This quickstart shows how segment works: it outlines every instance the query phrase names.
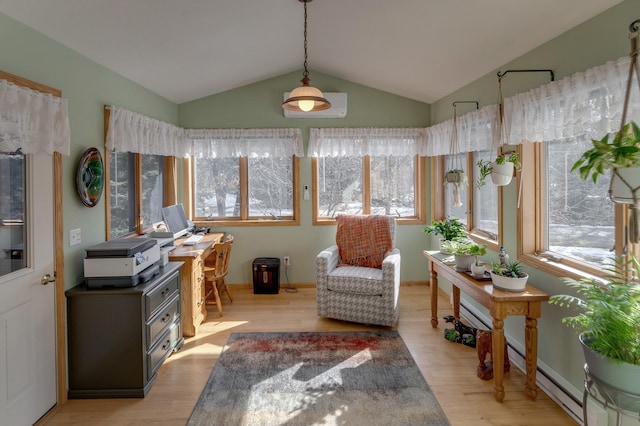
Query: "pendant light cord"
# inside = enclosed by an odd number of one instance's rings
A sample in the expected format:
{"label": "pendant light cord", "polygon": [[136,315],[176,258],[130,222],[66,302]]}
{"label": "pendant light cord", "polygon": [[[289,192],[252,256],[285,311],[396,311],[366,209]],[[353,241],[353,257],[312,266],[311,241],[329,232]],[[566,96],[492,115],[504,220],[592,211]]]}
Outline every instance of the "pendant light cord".
{"label": "pendant light cord", "polygon": [[309,0],[303,0],[304,2],[304,66],[303,78],[308,78],[309,73],[308,69],[307,54],[307,16],[308,18],[307,11],[307,4]]}

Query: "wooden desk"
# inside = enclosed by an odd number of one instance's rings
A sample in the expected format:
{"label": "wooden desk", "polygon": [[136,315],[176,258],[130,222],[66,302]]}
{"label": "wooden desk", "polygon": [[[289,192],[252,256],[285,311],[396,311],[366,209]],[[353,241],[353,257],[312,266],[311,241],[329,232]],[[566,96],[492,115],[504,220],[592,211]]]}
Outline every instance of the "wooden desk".
{"label": "wooden desk", "polygon": [[203,271],[204,260],[214,252],[213,247],[215,243],[220,242],[224,235],[223,233],[210,233],[205,235],[197,244],[186,246],[182,244],[186,238],[177,239],[175,242],[176,248],[170,252],[169,257],[170,261],[180,261],[185,263],[181,270],[181,302],[182,328],[183,336],[187,337],[196,336],[199,325],[206,319],[207,314],[205,302],[204,269]]}
{"label": "wooden desk", "polygon": [[549,300],[549,295],[528,284],[523,292],[511,292],[495,289],[490,281],[479,281],[466,274],[454,270],[453,265],[446,264],[442,261],[452,256],[425,250],[423,253],[428,262],[431,273],[430,277],[431,305],[432,316],[431,321],[432,327],[436,328],[438,324],[437,306],[438,294],[438,279],[439,275],[452,283],[452,289],[454,317],[459,319],[460,301],[460,289],[489,310],[492,317],[492,357],[494,368],[494,387],[493,394],[495,399],[500,402],[504,399],[505,394],[503,385],[504,373],[501,367],[504,363],[504,319],[511,315],[526,315],[525,327],[526,385],[525,390],[526,394],[530,399],[535,400],[537,396],[536,378],[537,362],[537,319],[541,314],[541,302]]}

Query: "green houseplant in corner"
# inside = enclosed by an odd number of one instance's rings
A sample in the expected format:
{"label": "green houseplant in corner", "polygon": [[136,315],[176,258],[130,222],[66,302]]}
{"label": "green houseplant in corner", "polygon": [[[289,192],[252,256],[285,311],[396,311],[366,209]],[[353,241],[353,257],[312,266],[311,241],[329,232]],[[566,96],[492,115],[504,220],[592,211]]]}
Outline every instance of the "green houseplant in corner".
{"label": "green houseplant in corner", "polygon": [[492,162],[485,160],[480,160],[476,163],[479,168],[479,174],[475,184],[480,189],[485,183],[486,177],[491,175],[492,181],[495,185],[500,186],[508,185],[510,182],[513,176],[514,169],[521,170],[522,166],[519,159],[519,154],[517,151],[501,154]]}
{"label": "green houseplant in corner", "polygon": [[633,255],[628,261],[623,258],[616,259],[614,265],[609,267],[603,282],[594,278],[585,278],[578,281],[568,278],[562,279],[568,286],[575,289],[578,295],[556,294],[549,299],[552,305],[576,307],[580,312],[576,315],[563,318],[563,322],[578,331],[590,374],[599,380],[623,391],[640,396],[640,283],[638,279],[640,272],[640,263]]}
{"label": "green houseplant in corner", "polygon": [[466,237],[466,229],[464,224],[456,217],[448,218],[440,220],[432,220],[431,224],[423,229],[423,232],[428,235],[432,235],[441,236],[440,243],[440,250],[443,251],[442,246],[442,242]]}

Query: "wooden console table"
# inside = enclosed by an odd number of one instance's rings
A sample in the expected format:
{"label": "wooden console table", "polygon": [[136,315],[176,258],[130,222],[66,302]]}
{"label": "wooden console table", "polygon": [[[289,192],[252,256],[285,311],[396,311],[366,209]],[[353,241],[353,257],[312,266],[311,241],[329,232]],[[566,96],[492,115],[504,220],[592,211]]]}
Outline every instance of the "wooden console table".
{"label": "wooden console table", "polygon": [[437,304],[438,296],[438,275],[452,283],[453,309],[455,318],[460,318],[460,289],[488,309],[492,318],[492,353],[494,381],[493,396],[499,402],[503,401],[505,395],[503,383],[504,373],[502,366],[504,362],[504,320],[507,316],[518,315],[526,316],[525,324],[526,382],[525,392],[530,399],[535,400],[537,396],[536,378],[537,362],[537,319],[541,314],[541,302],[549,300],[549,295],[528,284],[523,292],[511,292],[495,289],[490,281],[479,281],[468,275],[454,270],[453,265],[444,262],[453,256],[438,253],[438,251],[426,251],[422,252],[428,261],[430,272],[430,286],[432,319],[432,327],[436,328],[438,324]]}
{"label": "wooden console table", "polygon": [[214,252],[213,248],[214,244],[221,241],[224,235],[223,233],[210,233],[204,235],[202,239],[195,245],[183,245],[185,238],[175,240],[176,247],[170,252],[169,257],[170,261],[180,261],[185,263],[181,271],[181,298],[182,328],[183,336],[187,337],[196,336],[199,325],[206,319],[207,313],[205,303],[204,268],[204,260]]}

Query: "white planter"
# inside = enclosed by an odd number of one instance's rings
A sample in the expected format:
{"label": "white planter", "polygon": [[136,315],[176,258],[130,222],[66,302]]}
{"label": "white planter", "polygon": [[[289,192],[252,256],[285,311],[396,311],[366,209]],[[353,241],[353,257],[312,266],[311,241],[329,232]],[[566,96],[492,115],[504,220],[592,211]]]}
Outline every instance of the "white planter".
{"label": "white planter", "polygon": [[445,174],[445,182],[448,183],[462,183],[465,181],[465,177],[464,173],[454,172],[448,172],[446,173]]}
{"label": "white planter", "polygon": [[471,266],[471,272],[474,277],[484,277],[485,267],[484,263],[482,263],[478,265],[476,265],[475,261],[474,261]]}
{"label": "white planter", "polygon": [[475,261],[475,255],[455,255],[455,270],[463,272],[471,270],[471,266]]}
{"label": "white planter", "polygon": [[499,289],[507,291],[516,292],[524,291],[525,289],[528,278],[528,274],[523,274],[526,276],[519,278],[507,277],[494,274],[493,271],[490,271],[491,279],[492,277],[493,286]]}
{"label": "white planter", "polygon": [[502,165],[492,162],[491,165],[492,170],[491,173],[492,182],[498,186],[503,186],[508,185],[511,181],[513,176],[514,168],[514,164],[511,162],[507,162]]}
{"label": "white planter", "polygon": [[[588,346],[588,338],[582,333],[579,337],[582,346],[586,362],[591,376],[604,383],[622,391],[635,395],[640,396],[640,365],[626,363],[626,362],[617,363],[595,351]],[[616,401],[609,401],[614,403]]]}
{"label": "white planter", "polygon": [[446,240],[442,238],[440,239],[439,240],[439,249],[440,253],[445,254],[452,254],[445,249],[447,248],[443,248],[443,244]]}
{"label": "white planter", "polygon": [[634,199],[633,190],[638,190],[636,196],[640,198],[640,167],[633,167],[631,168],[624,168],[614,169],[617,171],[612,173],[609,194],[610,198],[613,202],[627,204],[635,204],[640,200]]}

